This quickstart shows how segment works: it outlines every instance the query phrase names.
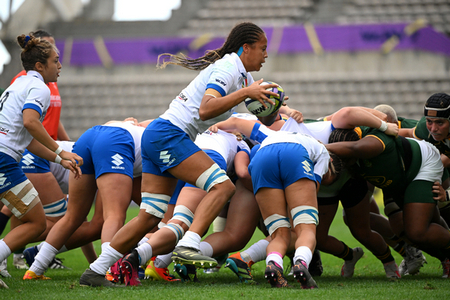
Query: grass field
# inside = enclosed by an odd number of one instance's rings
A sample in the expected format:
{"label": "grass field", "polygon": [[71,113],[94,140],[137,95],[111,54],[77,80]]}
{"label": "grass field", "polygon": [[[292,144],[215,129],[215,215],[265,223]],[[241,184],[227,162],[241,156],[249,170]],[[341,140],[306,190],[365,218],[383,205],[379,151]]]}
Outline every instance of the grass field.
{"label": "grass field", "polygon": [[[2,278],[10,288],[6,289],[0,289],[0,299],[71,299],[175,299],[179,300],[198,299],[297,299],[304,297],[311,299],[441,299],[450,299],[450,279],[441,279],[442,269],[438,260],[426,255],[428,262],[421,270],[421,274],[414,276],[406,276],[398,280],[391,281],[385,277],[383,266],[374,256],[363,247],[365,251],[363,258],[357,263],[354,277],[350,279],[341,278],[339,274],[343,261],[330,255],[321,253],[324,269],[322,276],[314,278],[320,288],[313,290],[302,290],[297,282],[291,277],[287,278],[294,287],[289,289],[272,289],[264,279],[265,262],[260,262],[253,266],[253,273],[259,285],[250,286],[239,283],[236,276],[229,269],[223,269],[218,273],[212,274],[205,274],[198,269],[199,283],[171,283],[142,280],[142,286],[116,289],[80,287],[78,283],[80,277],[88,265],[80,249],[58,255],[71,270],[50,270],[45,274],[53,279],[46,281],[23,281],[22,277],[25,271],[13,269],[12,264],[12,255],[8,260],[8,269],[13,278]],[[358,242],[352,237],[347,227],[343,223],[340,210],[331,229],[331,234],[346,242],[351,247],[360,246]],[[257,230],[249,244],[253,243],[264,236]],[[137,214],[138,208],[131,208],[128,215],[130,219]],[[100,254],[100,242],[95,242],[95,250]],[[401,262],[401,256],[394,252],[397,264]]]}

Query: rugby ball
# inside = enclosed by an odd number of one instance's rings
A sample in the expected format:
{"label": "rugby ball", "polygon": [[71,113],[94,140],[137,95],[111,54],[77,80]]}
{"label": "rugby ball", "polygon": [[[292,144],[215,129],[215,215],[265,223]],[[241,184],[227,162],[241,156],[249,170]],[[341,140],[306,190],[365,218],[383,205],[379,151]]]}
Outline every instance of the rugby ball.
{"label": "rugby ball", "polygon": [[273,84],[277,84],[279,86],[272,88],[266,89],[278,94],[277,96],[270,95],[269,99],[275,104],[273,105],[268,102],[264,101],[268,107],[266,108],[257,100],[252,99],[248,98],[244,101],[245,105],[249,112],[258,117],[263,117],[268,116],[275,112],[279,110],[284,100],[285,94],[284,90],[281,86],[274,82],[269,81],[261,82],[261,85]]}

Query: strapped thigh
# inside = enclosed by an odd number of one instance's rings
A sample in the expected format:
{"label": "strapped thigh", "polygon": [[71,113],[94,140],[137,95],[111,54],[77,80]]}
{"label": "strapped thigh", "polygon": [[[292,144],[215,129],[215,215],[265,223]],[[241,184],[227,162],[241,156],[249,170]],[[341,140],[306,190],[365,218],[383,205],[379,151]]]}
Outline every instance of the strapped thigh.
{"label": "strapped thigh", "polygon": [[145,209],[146,212],[157,217],[161,219],[165,216],[164,215],[167,210],[170,197],[169,195],[149,193],[147,192],[143,192],[141,193],[142,197],[142,201],[141,202],[140,209]]}
{"label": "strapped thigh", "polygon": [[299,224],[313,224],[318,225],[319,223],[318,212],[317,208],[310,206],[302,205],[304,206],[298,206],[292,209],[291,212],[294,227],[298,225]]}
{"label": "strapped thigh", "polygon": [[38,197],[38,193],[29,180],[26,180],[0,195],[0,199],[17,218],[20,219],[38,203],[40,202]]}
{"label": "strapped thigh", "polygon": [[211,188],[215,185],[223,182],[229,179],[229,177],[227,176],[225,171],[221,169],[217,163],[214,163],[213,165],[200,175],[196,181],[196,186],[208,192],[209,192]]}
{"label": "strapped thigh", "polygon": [[49,204],[47,204],[43,206],[45,215],[48,217],[59,217],[64,216],[67,210],[68,201],[67,200],[65,196],[64,198]]}
{"label": "strapped thigh", "polygon": [[264,223],[269,233],[269,235],[272,235],[277,229],[282,227],[291,228],[290,221],[289,223],[289,218],[278,214],[274,214],[267,217],[264,221]]}

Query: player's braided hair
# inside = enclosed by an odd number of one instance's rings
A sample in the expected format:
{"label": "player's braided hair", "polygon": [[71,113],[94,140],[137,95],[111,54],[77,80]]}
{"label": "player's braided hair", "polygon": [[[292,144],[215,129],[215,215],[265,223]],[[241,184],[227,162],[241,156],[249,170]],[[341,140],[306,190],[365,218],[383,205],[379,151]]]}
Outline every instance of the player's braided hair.
{"label": "player's braided hair", "polygon": [[[357,141],[361,138],[360,137],[357,132],[353,129],[334,129],[330,135],[329,139],[329,143],[349,141]],[[357,173],[354,169],[354,168],[351,164],[348,159],[345,159],[339,158],[339,162],[336,162],[336,164],[341,163],[341,170],[346,168],[349,172],[351,176],[356,177]],[[332,156],[330,151],[330,155],[333,159],[334,160],[334,156]],[[335,164],[335,163],[333,160],[333,164]],[[335,155],[334,152],[333,155]]]}
{"label": "player's braided hair", "polygon": [[346,141],[356,141],[360,139],[359,135],[352,129],[337,129],[333,130],[329,137],[329,143],[339,142]]}
{"label": "player's braided hair", "polygon": [[22,49],[21,58],[22,64],[25,71],[34,70],[36,62],[40,62],[45,65],[47,64],[47,61],[50,56],[52,50],[56,50],[56,48],[50,43],[42,38],[36,37],[31,33],[28,35],[23,34],[17,37],[17,41],[19,45]]}
{"label": "player's braided hair", "polygon": [[[252,45],[260,39],[264,32],[260,27],[250,22],[244,22],[236,25],[231,31],[222,47],[214,50],[208,50],[205,55],[196,59],[187,58],[184,54],[173,55],[175,54],[165,53],[158,55],[158,68],[164,68],[170,64],[178,65],[193,70],[202,70],[227,54],[238,51],[240,47],[246,44]],[[163,58],[162,64],[159,64],[159,61],[162,56]]]}
{"label": "player's braided hair", "polygon": [[343,167],[344,169],[344,164],[341,158],[334,153],[330,151],[329,150],[329,154],[332,160],[332,165],[334,169],[334,173],[336,174],[336,180],[338,180],[342,171]]}

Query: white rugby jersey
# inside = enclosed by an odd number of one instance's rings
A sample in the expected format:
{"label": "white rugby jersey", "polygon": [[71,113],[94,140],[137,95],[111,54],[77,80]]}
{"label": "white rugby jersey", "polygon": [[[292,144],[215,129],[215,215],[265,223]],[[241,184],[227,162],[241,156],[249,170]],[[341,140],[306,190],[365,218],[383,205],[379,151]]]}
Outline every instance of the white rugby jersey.
{"label": "white rugby jersey", "polygon": [[331,121],[324,121],[308,123],[297,123],[294,119],[290,118],[286,122],[279,131],[284,131],[304,133],[310,135],[324,144],[328,144],[329,137],[331,133],[334,129]]}
{"label": "white rugby jersey", "polygon": [[145,128],[140,126],[136,126],[132,121],[127,121],[125,122],[120,121],[116,122],[112,122],[104,126],[119,127],[124,129],[128,131],[132,136],[134,141],[135,147],[135,159],[133,167],[133,176],[134,178],[138,177],[142,175],[142,167],[141,144],[141,139]]}
{"label": "white rugby jersey", "polygon": [[[53,162],[50,161],[50,170],[52,174],[53,174],[59,185],[61,189],[64,194],[68,194],[69,176],[70,170],[66,169],[60,164]],[[68,152],[72,152],[73,144],[74,146],[75,142],[69,141],[56,141],[56,142],[64,151]]]}
{"label": "white rugby jersey", "polygon": [[198,135],[194,143],[200,148],[204,150],[213,150],[217,152],[225,159],[227,166],[227,172],[233,167],[235,155],[240,151],[246,151],[247,154],[250,155],[250,149],[247,144],[243,141],[238,141],[235,135],[220,130],[216,133],[208,131]]}
{"label": "white rugby jersey", "polygon": [[169,121],[183,130],[190,136],[191,140],[195,140],[198,133],[202,133],[215,123],[225,120],[231,116],[235,109],[233,108],[219,116],[202,122],[199,116],[199,108],[205,91],[209,88],[215,89],[223,96],[230,94],[242,88],[251,85],[254,81],[250,73],[246,71],[239,57],[236,53],[227,54],[200,72],[198,75],[171,103],[168,110],[159,117]]}
{"label": "white rugby jersey", "polygon": [[259,150],[268,145],[279,143],[294,143],[301,144],[306,149],[311,160],[314,164],[314,173],[321,177],[328,172],[328,166],[330,159],[329,154],[325,146],[316,139],[306,133],[294,132],[289,132],[284,130],[276,131],[272,130],[261,124],[256,123],[252,131],[251,138],[256,140],[261,143]]}
{"label": "white rugby jersey", "polygon": [[3,93],[0,98],[0,151],[10,156],[19,162],[25,149],[29,144],[33,138],[23,125],[23,109],[35,109],[40,115],[40,121],[42,122],[45,116],[47,110],[50,104],[50,91],[41,74],[35,71],[28,71],[27,75],[17,78]]}

